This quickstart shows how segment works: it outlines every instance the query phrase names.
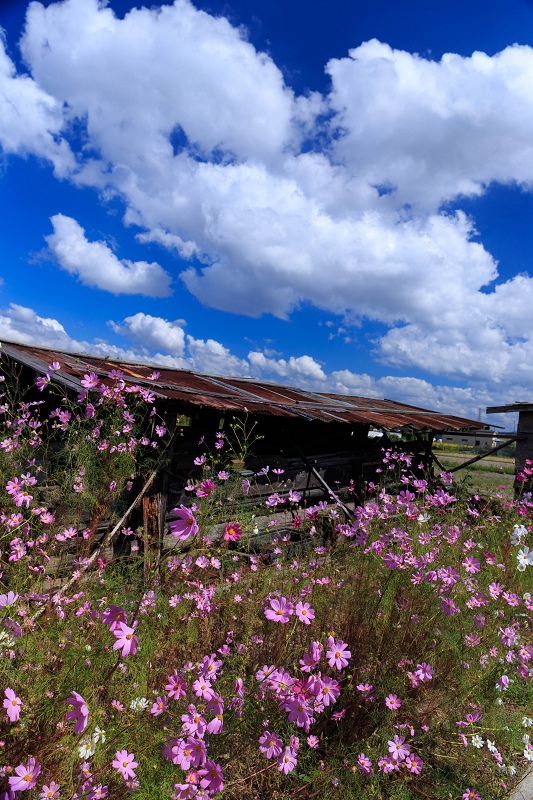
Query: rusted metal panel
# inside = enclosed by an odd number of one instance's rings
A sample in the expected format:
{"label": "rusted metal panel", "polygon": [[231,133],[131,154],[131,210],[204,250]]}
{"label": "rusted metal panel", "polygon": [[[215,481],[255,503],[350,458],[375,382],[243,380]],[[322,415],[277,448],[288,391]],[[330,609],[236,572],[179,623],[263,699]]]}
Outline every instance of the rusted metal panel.
{"label": "rusted metal panel", "polygon": [[[113,380],[109,375],[115,370],[121,370],[125,383],[138,384],[167,401],[184,403],[192,406],[239,412],[248,410],[252,413],[315,421],[370,425],[387,430],[410,427],[416,430],[445,430],[480,429],[487,426],[479,422],[452,415],[447,415],[390,400],[314,392],[255,379],[208,375],[140,362],[124,361],[83,353],[75,353],[13,342],[4,342],[2,350],[6,355],[34,370],[37,374],[45,375],[51,362],[59,362],[60,370],[54,373],[53,378],[68,387],[79,391],[83,374],[89,371],[95,372],[103,383],[110,384]],[[161,374],[156,381],[148,378],[155,370]]]}

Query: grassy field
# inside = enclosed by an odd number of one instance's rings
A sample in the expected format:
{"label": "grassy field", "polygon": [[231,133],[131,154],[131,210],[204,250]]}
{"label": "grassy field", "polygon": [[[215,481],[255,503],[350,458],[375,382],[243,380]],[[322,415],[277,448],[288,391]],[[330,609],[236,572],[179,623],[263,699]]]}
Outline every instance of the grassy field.
{"label": "grassy field", "polygon": [[[454,479],[464,483],[474,491],[480,494],[500,495],[507,499],[512,499],[514,492],[513,488],[514,474],[514,460],[509,458],[499,458],[495,456],[492,458],[483,460],[455,472]],[[455,452],[453,453],[437,453],[440,463],[448,470],[454,469],[463,461],[473,458],[475,454],[468,452]]]}

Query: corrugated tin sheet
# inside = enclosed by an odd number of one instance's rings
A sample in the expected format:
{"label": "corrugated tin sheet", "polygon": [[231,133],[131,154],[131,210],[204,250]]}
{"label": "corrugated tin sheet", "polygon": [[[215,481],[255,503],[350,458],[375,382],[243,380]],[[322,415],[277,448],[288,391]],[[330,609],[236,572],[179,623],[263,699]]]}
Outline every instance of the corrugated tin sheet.
{"label": "corrugated tin sheet", "polygon": [[[53,379],[79,392],[83,375],[88,372],[95,372],[104,383],[113,383],[109,375],[114,370],[120,370],[126,383],[137,384],[149,388],[157,397],[178,403],[227,411],[242,411],[246,409],[252,413],[329,422],[343,422],[353,424],[369,424],[386,430],[390,430],[408,426],[416,430],[461,430],[467,428],[480,429],[486,427],[483,423],[464,418],[415,407],[389,400],[328,393],[318,393],[249,378],[215,376],[138,362],[116,360],[102,357],[4,341],[1,351],[11,358],[31,368],[39,375],[45,375],[53,361],[60,363],[60,370],[55,373]],[[148,379],[155,370],[161,374],[156,381]]]}

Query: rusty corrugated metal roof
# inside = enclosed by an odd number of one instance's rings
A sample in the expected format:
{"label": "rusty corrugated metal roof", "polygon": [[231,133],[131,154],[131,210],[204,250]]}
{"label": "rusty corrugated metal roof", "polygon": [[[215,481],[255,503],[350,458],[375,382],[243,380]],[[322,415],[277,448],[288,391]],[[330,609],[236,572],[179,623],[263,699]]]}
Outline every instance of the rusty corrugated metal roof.
{"label": "rusty corrugated metal roof", "polygon": [[[79,392],[83,375],[88,372],[95,372],[103,383],[111,383],[113,379],[109,377],[113,370],[120,370],[126,383],[137,384],[150,389],[157,397],[170,401],[225,411],[242,411],[246,409],[253,413],[329,422],[335,421],[353,424],[367,424],[388,430],[409,426],[417,430],[459,430],[467,428],[479,429],[486,427],[483,423],[468,419],[412,406],[390,400],[329,393],[319,393],[250,378],[216,376],[139,362],[125,361],[83,353],[76,353],[3,340],[2,352],[9,357],[31,368],[39,375],[45,375],[51,362],[59,362],[60,370],[54,373],[53,379]],[[157,380],[149,380],[155,369],[160,374]]]}

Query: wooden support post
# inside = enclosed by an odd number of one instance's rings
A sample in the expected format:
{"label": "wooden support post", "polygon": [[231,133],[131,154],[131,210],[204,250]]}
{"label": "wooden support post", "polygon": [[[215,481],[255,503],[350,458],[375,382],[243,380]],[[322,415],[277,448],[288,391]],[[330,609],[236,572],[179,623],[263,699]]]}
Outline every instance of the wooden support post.
{"label": "wooden support post", "polygon": [[515,458],[515,470],[517,473],[522,471],[526,465],[526,460],[533,460],[533,411],[520,410],[518,419],[517,432],[517,444]]}
{"label": "wooden support post", "polygon": [[161,467],[150,488],[143,499],[143,526],[144,560],[143,574],[145,583],[147,585],[152,570],[154,571],[153,580],[158,585],[161,580],[161,561],[163,553],[163,543],[168,502],[169,474],[165,467],[170,467],[173,451],[174,438],[177,424],[177,418],[174,414],[171,420],[167,420],[167,424],[170,430],[170,439],[166,454],[166,461]]}

